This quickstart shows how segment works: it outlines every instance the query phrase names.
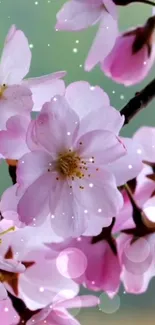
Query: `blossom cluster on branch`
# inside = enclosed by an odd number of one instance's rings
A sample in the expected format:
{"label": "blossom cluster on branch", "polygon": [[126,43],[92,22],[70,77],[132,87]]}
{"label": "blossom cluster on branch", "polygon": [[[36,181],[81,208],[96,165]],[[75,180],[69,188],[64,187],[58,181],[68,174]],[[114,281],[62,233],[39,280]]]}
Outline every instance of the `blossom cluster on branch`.
{"label": "blossom cluster on branch", "polygon": [[[6,162],[13,184],[3,192],[0,202],[0,319],[3,325],[19,325],[23,324],[78,325],[79,323],[67,310],[71,308],[91,307],[101,304],[96,295],[79,295],[80,286],[84,286],[95,292],[103,291],[112,299],[117,293],[122,282],[127,293],[139,294],[146,291],[150,281],[155,274],[155,128],[143,126],[130,139],[120,136],[121,129],[143,108],[155,97],[155,80],[138,92],[120,112],[111,105],[109,97],[101,87],[91,85],[85,81],[76,81],[68,85],[62,80],[67,72],[61,71],[37,78],[25,79],[29,71],[31,62],[31,53],[27,39],[24,33],[12,25],[6,38],[0,62],[0,160]],[[155,10],[144,25],[120,34],[118,30],[118,5],[126,5],[136,1],[88,0],[71,0],[66,2],[57,15],[56,29],[75,31],[86,28],[99,22],[100,27],[85,63],[85,69],[90,70],[99,62],[104,73],[115,81],[128,86],[138,83],[146,77],[155,60]],[[153,6],[153,1],[139,1]],[[36,111],[36,118],[32,118],[32,111]]]}

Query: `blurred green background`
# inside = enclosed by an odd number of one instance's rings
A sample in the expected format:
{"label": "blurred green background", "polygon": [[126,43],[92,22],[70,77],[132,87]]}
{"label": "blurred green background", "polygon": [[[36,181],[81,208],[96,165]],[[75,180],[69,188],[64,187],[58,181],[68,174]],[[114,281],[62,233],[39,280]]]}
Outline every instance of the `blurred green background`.
{"label": "blurred green background", "polygon": [[[139,90],[143,88],[155,75],[155,66],[152,70],[148,77],[144,82],[133,87],[128,88],[114,83],[105,77],[97,66],[91,73],[84,72],[83,64],[97,29],[96,26],[85,31],[73,33],[65,32],[56,32],[54,28],[56,20],[56,14],[65,1],[61,0],[0,0],[0,47],[3,48],[4,39],[12,23],[16,24],[18,28],[23,30],[29,39],[33,56],[31,68],[29,76],[37,76],[60,70],[67,70],[67,75],[65,79],[67,84],[77,80],[87,80],[93,85],[100,85],[109,95],[113,106],[119,109]],[[107,307],[103,296],[101,310],[95,309],[77,312],[77,317],[81,320],[83,325],[93,325],[106,324],[110,325],[117,324],[124,324],[124,320],[127,324],[153,324],[154,311],[155,305],[155,282],[152,281],[147,292],[143,295],[137,296],[130,295],[121,290],[116,300],[111,305],[109,301]],[[134,4],[120,10],[120,30],[143,23],[151,14],[151,7],[146,5],[138,4]],[[155,102],[152,102],[147,108],[136,117],[128,127],[124,128],[122,135],[131,136],[136,129],[142,125],[155,125]],[[7,172],[7,168],[3,162],[1,166],[0,193],[11,183]]]}

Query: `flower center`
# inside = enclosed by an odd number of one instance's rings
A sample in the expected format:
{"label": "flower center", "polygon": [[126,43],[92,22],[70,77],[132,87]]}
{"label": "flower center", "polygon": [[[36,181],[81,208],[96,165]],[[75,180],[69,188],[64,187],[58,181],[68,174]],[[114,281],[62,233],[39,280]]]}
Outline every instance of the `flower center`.
{"label": "flower center", "polygon": [[81,178],[84,176],[81,170],[80,164],[81,160],[79,156],[75,153],[70,150],[69,151],[59,154],[56,164],[56,169],[59,174],[64,177],[73,177],[75,176]]}
{"label": "flower center", "polygon": [[0,85],[0,98],[2,98],[5,90],[7,88],[6,84],[2,84],[4,85]]}

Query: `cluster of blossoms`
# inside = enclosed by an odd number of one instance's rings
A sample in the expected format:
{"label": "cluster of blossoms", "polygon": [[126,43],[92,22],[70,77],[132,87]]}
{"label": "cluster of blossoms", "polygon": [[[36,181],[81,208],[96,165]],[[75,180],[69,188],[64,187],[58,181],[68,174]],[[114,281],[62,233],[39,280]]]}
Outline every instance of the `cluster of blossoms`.
{"label": "cluster of blossoms", "polygon": [[[109,96],[98,86],[92,86],[86,81],[74,82],[66,86],[62,78],[66,75],[63,71],[32,79],[24,79],[30,70],[31,53],[27,39],[23,32],[12,25],[6,38],[0,64],[0,159],[8,164],[13,183],[1,196],[0,205],[1,218],[0,223],[0,316],[3,325],[37,324],[62,325],[79,325],[78,321],[69,313],[67,309],[96,306],[100,303],[96,295],[78,295],[81,285],[95,292],[103,291],[112,299],[117,293],[122,283],[128,293],[139,294],[146,291],[150,281],[155,274],[155,127],[141,127],[132,138],[125,138],[119,135],[126,117],[111,106]],[[104,72],[116,81],[128,85],[136,83],[143,79],[150,69],[155,58],[155,44],[154,40],[155,26],[155,16],[150,17],[145,25],[118,36],[117,21],[117,6],[122,1],[102,0],[70,0],[57,15],[57,29],[79,30],[100,21],[100,28],[85,64],[88,71],[99,61]],[[109,32],[108,43],[105,47],[105,38]],[[33,111],[37,112],[35,119],[31,116]]]}

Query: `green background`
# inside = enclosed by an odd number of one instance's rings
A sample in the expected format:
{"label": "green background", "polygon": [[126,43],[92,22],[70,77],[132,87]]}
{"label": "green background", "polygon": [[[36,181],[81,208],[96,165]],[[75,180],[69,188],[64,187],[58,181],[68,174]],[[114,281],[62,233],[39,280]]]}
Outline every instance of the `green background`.
{"label": "green background", "polygon": [[[155,67],[153,67],[151,72],[145,81],[133,87],[128,88],[114,83],[109,79],[105,77],[97,66],[91,73],[84,72],[83,64],[97,29],[96,26],[85,31],[73,33],[67,32],[56,32],[54,28],[56,20],[56,14],[65,1],[63,0],[37,0],[38,4],[33,0],[0,0],[0,47],[3,48],[4,39],[11,25],[15,23],[18,28],[23,30],[28,38],[30,44],[33,44],[32,52],[33,56],[31,68],[29,76],[37,76],[60,70],[67,70],[67,75],[65,79],[67,84],[77,80],[87,80],[93,85],[100,85],[110,95],[111,103],[116,108],[121,109],[125,104],[136,92],[144,87],[155,75]],[[128,324],[146,324],[146,321],[152,324],[151,320],[154,314],[155,302],[155,286],[153,281],[144,295],[136,296],[123,293],[123,289],[119,294],[120,298],[120,307],[118,311],[110,315],[106,315],[106,313],[98,310],[92,310],[78,313],[78,317],[84,325],[103,324],[124,324],[124,320]],[[121,30],[144,23],[147,18],[151,15],[151,7],[146,5],[134,4],[120,10],[120,18],[119,22]],[[155,125],[155,102],[153,102],[133,120],[122,132],[122,135],[131,136],[136,129],[142,125]],[[7,173],[7,168],[3,162],[1,166],[0,193],[11,183]],[[78,48],[75,54],[73,48]]]}

